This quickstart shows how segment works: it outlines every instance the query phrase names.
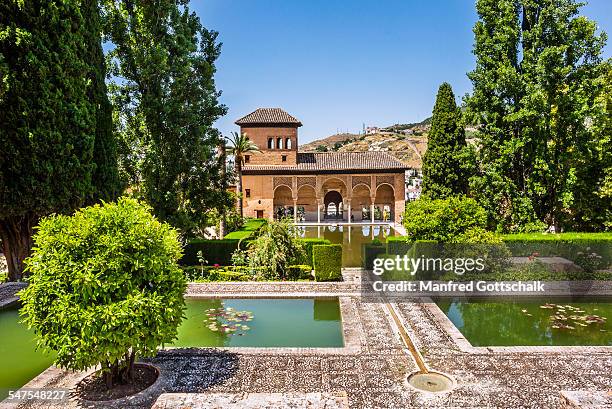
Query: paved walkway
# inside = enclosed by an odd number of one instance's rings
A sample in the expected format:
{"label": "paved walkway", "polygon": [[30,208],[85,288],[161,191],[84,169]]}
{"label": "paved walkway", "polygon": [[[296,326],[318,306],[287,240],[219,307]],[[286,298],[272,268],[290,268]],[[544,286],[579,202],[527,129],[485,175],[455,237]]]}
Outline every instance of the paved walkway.
{"label": "paved walkway", "polygon": [[[351,408],[513,408],[555,409],[567,407],[560,391],[580,391],[588,395],[598,391],[600,396],[612,390],[612,354],[609,349],[573,348],[570,353],[562,348],[552,348],[546,352],[497,352],[483,348],[468,352],[460,346],[432,311],[431,305],[415,302],[404,302],[394,305],[400,319],[430,368],[449,374],[458,384],[450,393],[426,394],[411,389],[405,382],[406,376],[418,369],[398,335],[398,330],[384,304],[363,302],[359,296],[359,284],[352,281],[343,283],[244,283],[224,284],[218,283],[190,285],[189,296],[232,294],[258,296],[263,293],[290,296],[297,294],[322,295],[347,294],[348,305],[343,306],[343,320],[345,311],[352,311],[347,322],[355,331],[358,347],[348,354],[308,352],[283,353],[281,349],[268,349],[266,354],[225,351],[214,349],[181,349],[161,351],[156,358],[145,360],[160,369],[161,376],[151,388],[134,397],[109,403],[95,403],[73,400],[52,406],[48,403],[33,402],[19,406],[25,408],[77,407],[100,408],[151,408],[162,393],[202,394],[198,398],[207,403],[211,393],[245,397],[263,393],[284,394],[290,399],[298,394],[322,393],[327,394],[345,393]],[[74,373],[51,368],[30,383],[28,387],[71,388],[90,372]],[[159,407],[183,408],[182,404],[167,406],[163,397]],[[612,407],[609,399],[605,397],[601,408]],[[294,407],[307,407],[296,403]],[[351,271],[353,280],[357,273]]]}

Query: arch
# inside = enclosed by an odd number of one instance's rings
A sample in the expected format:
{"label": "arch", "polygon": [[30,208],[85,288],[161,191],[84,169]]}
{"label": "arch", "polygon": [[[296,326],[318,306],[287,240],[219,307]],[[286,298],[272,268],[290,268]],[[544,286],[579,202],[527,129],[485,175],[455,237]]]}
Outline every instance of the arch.
{"label": "arch", "polygon": [[273,148],[274,150],[274,139],[271,137],[269,137],[268,140],[268,149],[272,150]]}
{"label": "arch", "polygon": [[394,194],[395,194],[395,190],[393,185],[389,183],[385,182],[378,184],[377,189],[376,187],[376,192],[378,195],[378,190],[383,187],[386,186],[390,188],[393,193]]}
{"label": "arch", "polygon": [[395,201],[395,193],[393,187],[387,183],[383,183],[378,186],[376,190],[375,202],[375,212],[374,217],[379,220],[386,221],[390,221],[394,220],[393,212]]}
{"label": "arch", "polygon": [[278,185],[274,190],[273,204],[274,214],[274,219],[280,219],[286,217],[293,217],[293,196],[291,188],[285,185]]}
{"label": "arch", "polygon": [[282,138],[280,137],[278,137],[276,143],[277,141],[276,145],[276,149],[282,149]]}
{"label": "arch", "polygon": [[359,183],[353,187],[351,203],[352,207],[351,212],[354,220],[359,221],[369,220],[369,216],[371,201],[371,194],[370,187],[363,183]]}
{"label": "arch", "polygon": [[317,221],[317,198],[316,191],[314,187],[310,185],[303,185],[298,188],[297,194],[298,216],[299,221]]}
{"label": "arch", "polygon": [[285,149],[292,149],[292,140],[290,138],[286,138],[285,143]]}
{"label": "arch", "polygon": [[348,196],[348,191],[345,183],[342,179],[335,177],[331,177],[326,179],[322,185],[322,192],[325,193],[332,190],[338,191],[342,196]]}
{"label": "arch", "polygon": [[324,218],[327,219],[343,219],[343,199],[341,193],[335,190],[330,190],[325,194],[323,202],[325,207]]}

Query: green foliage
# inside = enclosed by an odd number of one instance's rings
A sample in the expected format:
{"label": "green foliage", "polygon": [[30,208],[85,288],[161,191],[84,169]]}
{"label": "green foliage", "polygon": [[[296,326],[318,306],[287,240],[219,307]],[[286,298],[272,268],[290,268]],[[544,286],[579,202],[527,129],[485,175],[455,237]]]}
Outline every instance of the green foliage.
{"label": "green foliage", "polygon": [[177,232],[168,225],[157,221],[150,213],[148,207],[130,199],[122,198],[115,204],[96,205],[79,210],[72,216],[55,215],[41,220],[34,239],[35,245],[32,256],[27,259],[27,268],[30,274],[28,287],[19,293],[23,306],[21,311],[25,323],[33,329],[41,346],[56,352],[56,365],[73,370],[83,370],[100,364],[110,380],[130,381],[134,359],[138,356],[154,356],[160,344],[172,341],[176,336],[178,326],[183,318],[185,281],[177,262],[182,254]]}
{"label": "green foliage", "polygon": [[[264,281],[269,279],[267,276],[268,269],[266,267],[256,268],[248,266],[221,266],[217,267],[205,266],[187,266],[182,268],[188,282],[207,282],[230,281]],[[311,273],[313,267],[305,265],[290,265],[287,269],[287,280],[307,280],[312,279]]]}
{"label": "green foliage", "polygon": [[300,280],[313,279],[311,274],[313,269],[311,265],[293,265],[288,267],[287,279],[292,280]]}
{"label": "green foliage", "polygon": [[[605,136],[597,128],[587,126],[594,118],[604,118],[594,102],[606,81],[601,81],[601,53],[606,40],[606,33],[598,33],[597,24],[580,15],[581,4],[573,0],[534,1],[530,0],[478,0],[476,4],[479,19],[474,27],[476,67],[469,75],[473,85],[473,93],[467,100],[468,111],[479,126],[478,173],[472,180],[470,189],[487,211],[490,226],[499,231],[518,232],[538,221],[557,228],[577,222],[592,229],[603,229],[602,217],[610,214],[589,210],[604,179],[601,158],[601,140]],[[611,203],[599,200],[596,207]]]}
{"label": "green foliage", "polygon": [[392,255],[403,255],[407,254],[412,247],[412,239],[407,236],[391,236],[387,238],[386,247],[386,253]]}
{"label": "green foliage", "polygon": [[[198,252],[201,252],[203,257],[208,265],[212,265],[216,264],[221,265],[232,265],[232,254],[239,248],[240,240],[236,239],[211,240],[205,239],[195,239],[190,241],[185,247],[183,256],[179,262],[183,265],[196,265],[199,261],[197,257]],[[242,241],[242,246],[246,247],[247,243]]]}
{"label": "green foliage", "polygon": [[313,261],[315,273],[315,281],[342,281],[342,276],[341,272],[342,266],[342,246],[339,244],[331,244],[327,245],[313,245]]}
{"label": "green foliage", "polygon": [[104,67],[100,58],[101,40],[97,31],[97,10],[95,1],[56,0],[45,2],[4,1],[0,4],[0,135],[0,235],[8,261],[11,280],[20,279],[24,267],[23,260],[30,254],[32,229],[40,217],[56,212],[61,213],[68,212],[98,197],[110,197],[115,185],[111,187],[115,163],[110,149],[94,150],[102,145],[112,145],[112,137],[105,123],[108,102],[104,93]]}
{"label": "green foliage", "polygon": [[454,94],[449,83],[443,83],[439,88],[433,113],[431,129],[428,136],[427,149],[423,159],[423,178],[422,193],[433,199],[439,199],[458,194],[467,194],[470,171],[468,165],[470,156],[465,139],[465,132],[461,117],[461,110],[457,107]]}
{"label": "green foliage", "polygon": [[473,228],[484,228],[486,224],[486,211],[473,199],[462,196],[457,196],[444,199],[431,199],[424,197],[407,204],[404,219],[404,223],[407,234],[412,240],[435,240],[441,242],[449,242]]}
{"label": "green foliage", "polygon": [[330,240],[325,239],[315,238],[301,238],[297,240],[302,244],[305,251],[305,257],[301,260],[301,264],[306,265],[313,266],[313,255],[312,250],[314,245],[323,244],[331,244]]}
{"label": "green foliage", "polygon": [[93,153],[93,159],[96,165],[92,174],[92,182],[95,189],[88,203],[94,203],[99,200],[110,201],[114,200],[121,194],[122,186],[119,178],[117,144],[112,117],[112,108],[107,93],[107,87],[105,82],[106,72],[105,60],[100,37],[101,28],[100,19],[100,13],[97,0],[83,0],[81,11],[89,29],[85,34],[88,47],[86,61],[90,62],[92,69],[89,76],[90,83],[88,91],[88,97],[96,106],[95,121],[95,137]]}
{"label": "green foliage", "polygon": [[225,236],[225,239],[236,239],[240,240],[243,239],[247,239],[253,237],[267,224],[267,220],[263,219],[247,219],[243,226],[238,230],[230,233]]}
{"label": "green foliage", "polygon": [[228,209],[231,203],[221,173],[225,163],[215,153],[223,141],[212,123],[226,113],[226,108],[218,102],[219,93],[216,89],[214,78],[216,61],[220,53],[216,32],[207,30],[186,3],[173,0],[149,1],[123,1],[103,0],[102,5],[105,38],[114,46],[107,53],[109,71],[112,81],[109,86],[115,108],[114,115],[115,126],[121,136],[120,161],[123,175],[129,179],[134,194],[145,199],[153,208],[156,216],[180,229],[184,235],[191,236],[208,221],[206,209]]}
{"label": "green foliage", "polygon": [[250,267],[255,268],[267,268],[266,278],[277,279],[283,279],[287,277],[289,266],[304,259],[305,255],[305,251],[303,245],[297,238],[296,226],[288,221],[282,221],[280,222],[271,222],[263,227],[260,235],[254,240],[250,242],[248,249],[248,262]]}
{"label": "green foliage", "polygon": [[378,257],[386,251],[386,247],[382,244],[367,243],[362,245],[362,259],[363,263],[362,267],[367,270],[371,270],[373,267],[374,259]]}
{"label": "green foliage", "polygon": [[514,256],[560,256],[572,261],[587,271],[591,271],[609,268],[612,264],[612,233],[563,233],[559,234],[520,234],[504,235],[503,240]]}

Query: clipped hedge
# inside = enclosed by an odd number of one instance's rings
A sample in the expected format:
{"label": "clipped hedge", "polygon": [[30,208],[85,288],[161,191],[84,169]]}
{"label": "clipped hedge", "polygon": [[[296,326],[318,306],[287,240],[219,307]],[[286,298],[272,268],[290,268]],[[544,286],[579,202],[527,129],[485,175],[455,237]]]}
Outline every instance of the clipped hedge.
{"label": "clipped hedge", "polygon": [[513,256],[560,256],[572,261],[587,271],[592,271],[609,268],[612,264],[612,233],[567,233],[553,234],[532,233],[528,234],[508,234],[503,236],[503,240]]}
{"label": "clipped hedge", "polygon": [[[204,266],[186,266],[182,267],[187,281],[192,282],[234,281],[257,281],[264,280],[265,273],[264,269],[257,269],[247,266],[222,266],[218,267]],[[288,280],[305,280],[312,279],[311,273],[313,267],[305,265],[293,265],[288,267]]]}
{"label": "clipped hedge", "polygon": [[306,254],[305,259],[300,261],[300,264],[307,265],[313,267],[313,245],[328,245],[332,243],[327,239],[313,238],[304,238],[302,239],[298,239],[298,242],[303,243]]}
{"label": "clipped hedge", "polygon": [[408,236],[391,236],[387,238],[386,247],[387,245],[387,254],[394,255],[403,255],[407,254],[410,249],[412,248],[413,242]]}
{"label": "clipped hedge", "polygon": [[241,241],[236,239],[210,240],[203,239],[196,239],[189,242],[184,249],[184,254],[180,261],[180,265],[196,265],[200,264],[197,255],[198,251],[202,252],[203,257],[206,261],[205,265],[212,265],[216,264],[221,265],[231,265],[231,260],[233,252],[237,249],[239,245],[244,249],[248,244],[246,240]]}
{"label": "clipped hedge", "polygon": [[297,280],[312,279],[312,266],[308,265],[293,265],[288,267],[287,274],[287,278],[290,280]]}
{"label": "clipped hedge", "polygon": [[331,244],[327,245],[313,245],[313,261],[315,272],[315,281],[342,281],[342,276],[341,272],[342,266],[342,246],[339,244]]}
{"label": "clipped hedge", "polygon": [[362,263],[363,263],[362,267],[367,270],[372,270],[374,261],[374,259],[378,257],[382,254],[386,252],[386,246],[383,244],[370,243],[362,244]]}

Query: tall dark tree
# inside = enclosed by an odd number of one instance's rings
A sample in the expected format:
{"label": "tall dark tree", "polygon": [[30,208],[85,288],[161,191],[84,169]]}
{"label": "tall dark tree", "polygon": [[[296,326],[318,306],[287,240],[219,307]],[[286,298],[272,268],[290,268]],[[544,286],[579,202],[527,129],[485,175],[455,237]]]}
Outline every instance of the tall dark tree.
{"label": "tall dark tree", "polygon": [[216,148],[223,140],[212,123],[227,111],[218,101],[219,94],[214,83],[215,64],[220,52],[220,46],[217,42],[217,33],[203,28],[198,17],[188,9],[187,0],[162,0],[154,2],[143,0],[105,0],[103,9],[105,34],[115,47],[108,54],[109,67],[114,79],[111,88],[116,110],[114,118],[123,138],[120,161],[124,172],[132,183],[131,190],[141,195],[152,207],[156,215],[188,234],[206,222],[206,209],[217,208],[221,202],[230,205],[229,195],[222,187],[223,183],[220,176],[220,162],[216,156]]}
{"label": "tall dark tree", "polygon": [[423,159],[423,194],[433,199],[442,199],[453,195],[466,194],[468,190],[469,173],[466,164],[466,157],[467,149],[461,111],[457,106],[451,84],[443,83],[439,88],[433,112],[431,128],[428,137],[427,149]]}
{"label": "tall dark tree", "polygon": [[592,116],[602,51],[606,38],[605,34],[597,32],[597,24],[578,14],[581,5],[574,0],[478,0],[476,5],[479,19],[474,28],[475,40],[476,69],[468,74],[473,84],[473,94],[468,100],[469,109],[477,114],[477,121],[481,124],[479,157],[480,167],[478,177],[474,178],[474,191],[488,211],[491,224],[502,230],[520,230],[543,222],[558,229],[571,215],[571,209],[575,207],[575,192],[578,183],[583,183],[576,175],[586,153],[593,145],[593,134],[588,128],[588,119]]}
{"label": "tall dark tree", "polygon": [[117,146],[116,136],[113,129],[112,106],[108,98],[105,80],[106,76],[106,68],[105,59],[101,43],[102,34],[100,20],[100,11],[97,0],[81,0],[82,5],[81,10],[84,20],[88,26],[88,30],[84,33],[87,49],[86,61],[90,63],[92,68],[88,77],[90,81],[88,97],[95,104],[96,112],[96,131],[93,155],[95,166],[92,176],[94,190],[88,202],[94,202],[100,200],[111,201],[117,198],[121,192],[122,188],[119,177],[118,169]]}
{"label": "tall dark tree", "polygon": [[97,168],[94,159],[94,148],[97,138],[97,116],[107,96],[93,90],[91,79],[98,78],[103,69],[92,57],[92,49],[100,45],[100,39],[82,13],[88,13],[87,19],[95,14],[95,4],[77,0],[51,0],[43,2],[8,0],[0,3],[0,127],[0,235],[9,269],[9,278],[14,281],[22,277],[25,259],[30,253],[32,245],[32,230],[40,218],[53,212],[68,212],[95,197],[94,176]]}

